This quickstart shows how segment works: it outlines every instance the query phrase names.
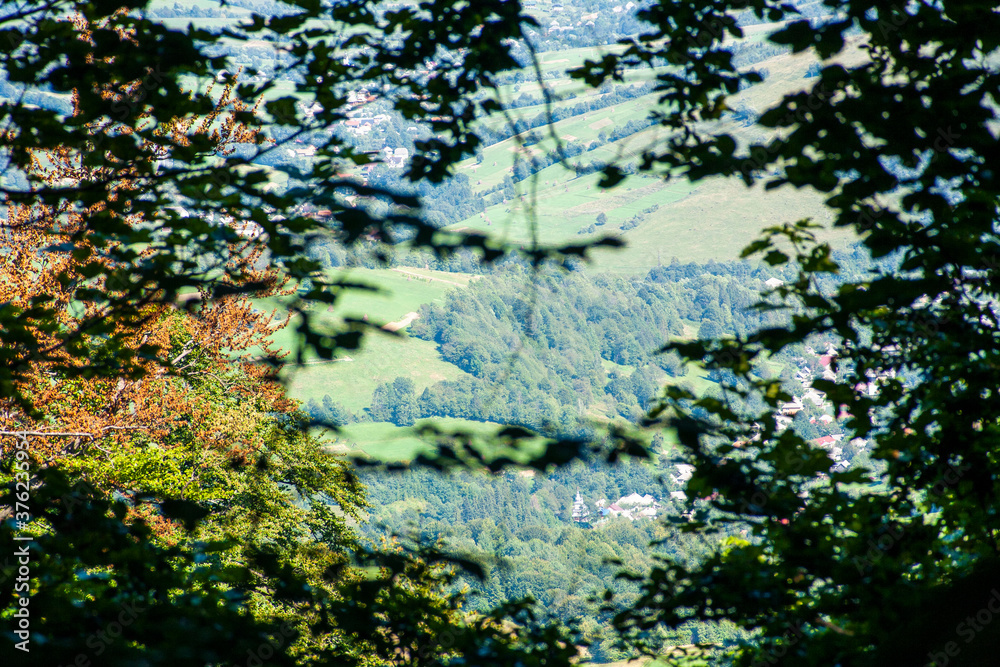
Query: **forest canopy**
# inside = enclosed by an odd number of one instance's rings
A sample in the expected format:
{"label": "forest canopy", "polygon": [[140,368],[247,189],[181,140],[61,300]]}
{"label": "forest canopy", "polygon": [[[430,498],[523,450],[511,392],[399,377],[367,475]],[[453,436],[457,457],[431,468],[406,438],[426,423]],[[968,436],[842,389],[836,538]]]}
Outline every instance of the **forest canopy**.
{"label": "forest canopy", "polygon": [[[28,0],[0,6],[2,248],[0,252],[0,477],[0,549],[25,559],[3,564],[0,653],[13,664],[502,664],[569,665],[588,641],[602,659],[667,652],[729,665],[992,665],[1000,636],[988,622],[1000,576],[997,559],[997,259],[996,100],[1000,13],[983,2],[654,0],[629,8],[585,2],[593,31],[570,37],[556,20],[541,26],[524,1],[240,3],[247,21],[230,21],[237,8],[220,5],[213,30],[172,24],[159,6]],[[525,568],[546,539],[580,550],[589,585],[609,575],[605,555],[628,569],[599,599],[583,601],[556,567],[482,587],[493,595],[470,602],[462,584],[498,572],[435,541],[447,518],[443,503],[424,506],[434,532],[408,540],[358,530],[370,505],[356,470],[316,438],[309,418],[276,380],[282,353],[267,344],[276,328],[294,328],[299,362],[307,351],[328,362],[377,326],[365,318],[322,319],[316,311],[366,287],[328,272],[328,265],[358,258],[386,264],[402,249],[468,265],[519,257],[423,311],[411,331],[466,374],[417,392],[405,377],[376,386],[367,416],[400,424],[444,416],[503,422],[496,444],[519,450],[522,469],[569,480],[597,458],[649,458],[650,467],[626,468],[635,479],[688,466],[662,524],[557,532],[551,513],[569,491],[511,473],[515,458],[486,455],[467,433],[438,433],[440,447],[415,463],[505,475],[478,489],[458,475],[438,495],[467,495],[454,546],[494,549]],[[728,177],[769,198],[794,189],[819,196],[832,228],[851,233],[855,252],[838,255],[816,220],[772,220],[742,254],[759,266],[659,265],[640,278],[576,275],[593,248],[623,245],[617,235],[591,236],[610,222],[603,212],[571,242],[541,243],[543,227],[564,221],[531,219],[525,242],[448,226],[523,201],[556,165],[578,178],[600,171],[599,190],[620,186],[630,173],[690,184]],[[567,76],[607,97],[599,103],[559,99],[545,85],[542,49],[613,42]],[[756,109],[727,103],[769,78],[755,62],[776,53],[813,59],[801,82]],[[842,423],[851,456],[822,436],[790,382],[771,365],[812,350],[798,381]],[[409,139],[388,154],[347,136],[363,125],[347,111],[377,93],[390,101],[392,136]],[[623,105],[652,91],[657,104],[584,143],[553,130],[557,122]],[[481,191],[456,165],[505,140],[516,154],[509,173]],[[399,531],[411,515],[403,476],[372,489],[396,511],[370,510]],[[535,104],[507,93],[532,80],[545,111],[499,129],[485,121]],[[656,128],[656,139],[627,160],[611,159],[603,147]],[[712,392],[666,380],[680,363],[704,370]],[[651,208],[614,222],[621,234],[648,228]],[[605,477],[590,493],[643,492]],[[534,300],[509,278],[519,270],[536,278]],[[518,511],[527,519],[503,528],[485,515]],[[285,313],[257,310],[250,300],[279,298]],[[611,637],[576,619],[584,613],[614,629]],[[644,85],[624,87],[627,72],[649,74]],[[522,336],[547,343],[513,355]],[[650,547],[614,550],[605,536]],[[352,416],[323,404],[332,423]],[[774,279],[754,306],[764,274]]]}

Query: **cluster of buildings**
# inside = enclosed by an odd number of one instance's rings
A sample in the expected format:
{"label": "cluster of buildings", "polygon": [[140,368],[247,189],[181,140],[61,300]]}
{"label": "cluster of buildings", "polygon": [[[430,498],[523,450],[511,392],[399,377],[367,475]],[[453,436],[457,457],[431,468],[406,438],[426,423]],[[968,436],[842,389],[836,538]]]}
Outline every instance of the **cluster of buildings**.
{"label": "cluster of buildings", "polygon": [[401,147],[393,149],[387,146],[382,149],[382,157],[383,161],[389,168],[402,169],[409,158],[409,152],[407,148]]}
{"label": "cluster of buildings", "polygon": [[[801,396],[795,395],[792,400],[782,405],[775,417],[776,424],[779,432],[790,426],[796,414],[806,408],[806,403],[812,403],[815,407],[822,408],[829,407],[830,411],[809,419],[810,423],[828,425],[839,419],[847,418],[851,415],[842,409],[835,419],[832,413],[834,407],[828,402],[824,393],[812,387],[812,383],[817,376],[825,380],[834,381],[838,378],[833,366],[838,355],[836,347],[830,343],[825,352],[820,353],[808,346],[805,351],[814,358],[817,363],[813,365],[808,358],[799,359],[799,368],[795,377],[802,385],[804,390]],[[844,433],[833,433],[812,440],[813,444],[827,450],[830,456],[836,463],[834,467],[848,467],[849,463],[845,460],[843,448],[841,444],[846,437]],[[896,377],[895,369],[890,369],[880,372],[870,370],[866,373],[867,381],[856,384],[854,390],[871,398],[878,393],[880,383]],[[850,441],[850,445],[856,449],[863,447],[867,442],[862,438],[856,438]]]}
{"label": "cluster of buildings", "polygon": [[[363,137],[371,133],[374,128],[390,122],[390,116],[385,113],[373,113],[367,107],[379,98],[365,88],[349,91],[347,97],[348,109],[345,119],[340,120],[340,125],[350,134],[357,137]],[[386,146],[381,151],[382,162],[392,169],[403,169],[409,157],[409,150],[405,148],[394,148]],[[317,149],[299,139],[293,149],[294,155],[302,157],[312,157]],[[323,109],[315,102],[310,106],[300,103],[301,111],[310,118]],[[367,164],[362,170],[366,176],[374,164]],[[409,127],[406,132],[417,132],[417,127]]]}
{"label": "cluster of buildings", "polygon": [[615,502],[609,504],[608,500],[603,498],[595,503],[596,507],[596,513],[592,513],[578,488],[574,501],[572,512],[572,520],[579,525],[586,526],[598,525],[612,518],[625,518],[633,521],[641,519],[656,519],[658,512],[662,510],[662,506],[653,496],[646,494],[641,496],[637,493],[621,497]]}
{"label": "cluster of buildings", "polygon": [[[347,105],[349,109],[346,113],[347,119],[339,121],[350,133],[359,136],[363,136],[371,132],[375,126],[389,121],[389,116],[383,113],[377,114],[372,114],[363,108],[376,101],[379,97],[365,88],[355,90],[349,91],[347,97]],[[298,106],[305,117],[310,120],[323,110],[322,106],[315,102],[311,104],[300,102]]]}
{"label": "cluster of buildings", "polygon": [[[823,379],[832,381],[836,380],[836,373],[833,369],[833,363],[838,354],[836,349],[831,343],[824,354],[820,354],[811,348],[806,348],[807,353],[815,357],[821,370],[815,371],[805,358],[799,360],[799,367],[794,378],[801,383],[804,389],[803,395],[794,395],[791,400],[780,407],[775,419],[779,431],[790,426],[796,414],[805,408],[807,400],[816,407],[822,407],[827,403],[825,393],[812,387],[812,383],[818,373]],[[823,415],[821,418],[827,425],[835,420],[831,415]]]}
{"label": "cluster of buildings", "polygon": [[[636,493],[620,497],[615,503],[603,498],[595,503],[596,512],[591,512],[578,487],[572,509],[572,521],[583,526],[594,526],[614,518],[623,518],[633,521],[644,519],[655,519],[664,508],[662,504],[650,494],[641,495]],[[677,474],[672,477],[676,483],[683,484],[690,478],[694,470],[693,466],[686,464],[676,464]],[[687,500],[686,494],[681,491],[670,492],[670,499],[683,502]]]}
{"label": "cluster of buildings", "polygon": [[371,115],[363,115],[363,112],[352,112],[347,113],[348,118],[340,123],[345,127],[347,131],[356,136],[364,136],[370,133],[375,127],[389,121],[389,116],[383,113]]}
{"label": "cluster of buildings", "polygon": [[619,5],[612,8],[612,13],[619,14],[623,12],[630,12],[636,8],[636,4],[630,1],[623,6]]}
{"label": "cluster of buildings", "polygon": [[[795,378],[802,384],[804,391],[780,407],[775,417],[778,432],[791,425],[796,414],[806,408],[809,403],[818,408],[830,408],[818,416],[810,418],[810,423],[828,425],[851,415],[843,411],[835,418],[831,413],[832,407],[825,394],[812,386],[812,382],[818,377],[834,382],[837,377],[834,367],[838,352],[834,344],[830,344],[823,353],[809,347],[805,348],[808,356],[797,360],[799,365]],[[578,524],[587,526],[596,525],[611,518],[620,517],[632,520],[655,519],[663,507],[653,496],[634,493],[610,503],[604,498],[596,502],[596,513],[591,512],[578,489],[573,505],[572,520]],[[848,437],[843,433],[832,433],[811,440],[813,444],[827,451],[834,464],[832,471],[842,468],[846,469],[850,465],[844,455],[844,440]],[[867,381],[856,385],[855,390],[863,395],[872,396],[876,395],[882,382],[896,377],[895,371],[890,369],[882,372],[869,372]],[[678,486],[683,486],[691,478],[694,468],[687,464],[676,464],[673,480]],[[855,451],[867,445],[865,438],[855,438],[848,443]],[[683,502],[687,500],[686,494],[680,490],[669,493],[671,499]]]}
{"label": "cluster of buildings", "polygon": [[260,236],[264,232],[264,228],[252,221],[246,220],[236,220],[233,216],[221,214],[214,212],[203,213],[196,211],[190,210],[180,205],[174,205],[167,208],[181,218],[193,216],[197,216],[211,224],[228,226],[240,236],[247,239],[254,239]]}
{"label": "cluster of buildings", "polygon": [[[572,16],[562,18],[563,22],[561,25],[558,18],[554,18],[546,27],[546,34],[550,35],[570,32],[577,28],[592,27],[606,9],[579,15],[574,24]],[[637,3],[630,1],[624,4],[616,5],[610,10],[616,18],[632,13],[637,9]],[[548,11],[552,15],[560,14],[566,11],[565,7],[561,2],[555,1]],[[524,0],[524,7],[529,10],[538,6],[537,0]]]}
{"label": "cluster of buildings", "polygon": [[654,499],[651,495],[647,494],[641,496],[637,493],[622,497],[616,502],[609,504],[606,499],[598,500],[596,504],[597,510],[601,518],[609,518],[620,517],[632,520],[643,519],[655,519],[658,511],[662,509],[661,504]]}

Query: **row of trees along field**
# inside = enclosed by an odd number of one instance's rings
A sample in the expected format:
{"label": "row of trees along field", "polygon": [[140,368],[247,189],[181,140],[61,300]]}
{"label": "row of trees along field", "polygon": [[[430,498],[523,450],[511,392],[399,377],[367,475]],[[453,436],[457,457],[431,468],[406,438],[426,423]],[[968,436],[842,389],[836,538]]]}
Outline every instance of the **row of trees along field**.
{"label": "row of trees along field", "polygon": [[[441,234],[420,215],[420,197],[358,180],[352,169],[369,158],[330,134],[295,187],[276,192],[260,162],[279,146],[267,132],[282,127],[281,143],[344,121],[345,91],[366,81],[391,89],[394,110],[434,132],[418,143],[405,172],[411,181],[437,184],[481,145],[474,120],[499,110],[495,98],[478,95],[522,63],[514,56],[542,27],[515,1],[439,2],[380,11],[367,1],[329,4],[292,0],[293,13],[215,31],[168,27],[145,16],[146,6],[26,0],[0,12],[0,65],[17,96],[0,102],[5,215],[0,308],[0,441],[4,489],[0,549],[18,557],[3,564],[0,649],[6,664],[301,664],[571,664],[584,637],[528,600],[466,607],[455,573],[477,573],[477,564],[427,545],[370,544],[356,535],[365,500],[354,471],[322,450],[273,379],[271,367],[241,363],[241,355],[277,324],[250,311],[246,298],[280,293],[287,281],[311,287],[288,295],[300,340],[324,359],[358,344],[363,322],[320,329],[302,302],[333,303],[353,285],[330,281],[306,250],[316,236],[352,246],[362,239],[400,240],[442,255],[467,247],[489,262],[518,250],[480,235]],[[667,346],[722,379],[716,396],[669,384],[643,428],[672,430],[680,444],[670,455],[695,467],[684,491],[708,504],[680,522],[682,533],[708,545],[644,562],[608,600],[616,640],[633,650],[661,654],[671,633],[693,628],[689,657],[736,665],[992,665],[1000,643],[993,621],[998,565],[998,276],[996,104],[1000,15],[984,3],[956,0],[894,4],[865,0],[824,3],[662,1],[645,3],[634,18],[644,32],[571,73],[595,88],[629,68],[656,65],[660,141],[644,153],[638,168],[668,178],[732,177],[770,189],[790,186],[821,193],[837,227],[853,229],[866,253],[898,262],[833,282],[841,267],[810,221],[775,222],[744,253],[793,271],[764,307],[790,315],[782,325]],[[797,429],[779,430],[775,416],[789,397],[781,378],[759,371],[772,357],[821,337],[836,337],[843,357],[837,378],[813,383],[847,415],[852,434],[871,440],[871,465],[839,469]],[[538,439],[522,428],[508,428],[484,450],[468,439],[446,437],[424,466],[498,471],[514,464],[545,472],[579,459],[650,456],[646,438],[621,428],[594,440],[574,434]],[[771,22],[762,46],[814,56],[820,71],[752,119],[761,139],[747,142],[720,127],[728,98],[763,80],[731,49],[746,25]],[[271,79],[209,87],[231,62],[204,51],[222,40],[279,42],[284,54]],[[535,265],[585,255],[587,246],[522,249]],[[331,211],[325,222],[306,217],[297,206],[304,198]],[[601,185],[617,185],[626,166],[609,165]],[[351,206],[351,196],[379,199],[385,206]],[[840,60],[847,46],[860,46],[864,59]],[[480,532],[498,545],[497,531],[484,524]],[[857,390],[881,377],[876,393]]]}

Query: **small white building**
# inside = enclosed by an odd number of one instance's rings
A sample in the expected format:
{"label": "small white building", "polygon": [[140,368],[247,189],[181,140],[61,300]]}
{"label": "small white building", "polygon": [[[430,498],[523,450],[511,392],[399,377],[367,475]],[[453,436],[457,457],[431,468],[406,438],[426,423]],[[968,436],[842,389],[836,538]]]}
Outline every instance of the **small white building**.
{"label": "small white building", "polygon": [[678,484],[686,483],[693,476],[694,466],[689,464],[679,463],[674,466],[677,470],[677,474],[673,476],[673,480]]}

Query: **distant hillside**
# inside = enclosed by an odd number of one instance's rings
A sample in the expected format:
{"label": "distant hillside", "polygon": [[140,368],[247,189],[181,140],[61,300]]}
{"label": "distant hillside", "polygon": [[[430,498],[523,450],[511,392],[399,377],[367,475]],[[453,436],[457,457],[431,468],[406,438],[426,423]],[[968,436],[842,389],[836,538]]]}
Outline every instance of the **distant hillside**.
{"label": "distant hillside", "polygon": [[[810,217],[821,223],[830,221],[820,196],[814,193],[781,189],[764,194],[759,187],[749,191],[738,179],[710,179],[697,184],[666,179],[661,175],[636,175],[609,191],[596,187],[600,177],[592,171],[612,161],[632,171],[643,154],[666,135],[648,118],[659,102],[652,81],[658,69],[626,70],[623,84],[586,90],[565,71],[616,47],[597,47],[541,54],[540,61],[553,104],[547,106],[538,83],[510,84],[500,89],[516,108],[485,122],[484,140],[504,136],[503,128],[524,131],[487,146],[480,155],[459,164],[458,173],[467,174],[473,195],[483,197],[485,210],[454,225],[453,229],[480,230],[527,243],[535,234],[540,241],[552,243],[609,234],[624,238],[627,249],[603,252],[593,269],[632,272],[646,270],[675,256],[684,261],[732,260],[763,226]],[[781,95],[808,87],[816,63],[807,55],[790,55],[762,41],[768,26],[748,26],[746,39],[733,47],[739,63],[764,75],[764,83],[742,91],[728,100],[730,109],[716,129],[731,133],[743,144],[763,137],[752,125],[757,116]],[[844,60],[862,59],[863,53],[855,47]],[[832,231],[827,237],[840,243],[849,237]]]}
{"label": "distant hillside", "polygon": [[[821,223],[830,220],[819,195],[805,191],[750,192],[737,180],[709,180],[696,184],[664,179],[664,174],[635,176],[611,191],[597,188],[599,168],[614,161],[632,171],[644,152],[665,137],[650,117],[659,104],[654,79],[667,66],[622,71],[622,81],[591,90],[567,72],[625,48],[616,42],[638,35],[643,27],[634,14],[648,3],[616,0],[525,0],[523,6],[540,24],[526,33],[537,52],[538,81],[532,55],[524,44],[515,50],[525,68],[498,75],[494,93],[506,110],[480,120],[481,151],[457,166],[453,179],[439,186],[422,185],[419,189],[428,218],[436,224],[463,231],[479,230],[520,243],[572,243],[607,234],[623,237],[628,247],[621,251],[601,251],[591,270],[640,273],[676,257],[682,261],[732,260],[761,227],[810,216]],[[739,67],[760,72],[766,80],[731,97],[719,130],[732,133],[742,143],[762,138],[752,121],[783,94],[809,86],[815,65],[809,56],[792,56],[765,38],[775,28],[746,11],[737,16],[746,36],[729,46]],[[414,141],[431,137],[430,129],[413,125],[391,109],[391,98],[365,94],[366,102],[351,109],[351,120],[326,131],[350,138],[362,150],[376,153],[384,163],[353,170],[381,185],[411,188],[402,177],[405,157],[412,154]],[[171,25],[189,22],[213,30],[239,21],[251,11],[279,14],[284,6],[269,0],[243,0],[225,7],[209,0],[156,2],[149,12]],[[233,69],[254,67],[267,79],[285,58],[274,46],[260,42],[229,52]],[[318,135],[270,154],[261,162],[277,168],[276,187],[286,187],[282,170],[308,167],[312,160],[308,142],[323,138]],[[819,0],[800,0],[793,3],[805,17],[818,18],[830,12]],[[856,60],[865,56],[856,45],[843,59]],[[841,244],[847,235],[831,232],[825,236]],[[401,1],[385,4],[384,10],[415,4]],[[279,79],[272,96],[284,94],[286,85]]]}

